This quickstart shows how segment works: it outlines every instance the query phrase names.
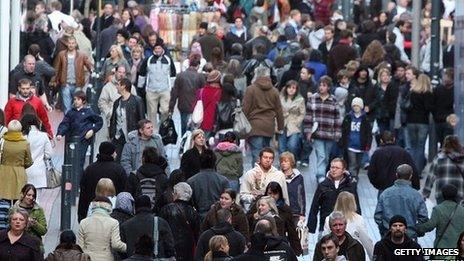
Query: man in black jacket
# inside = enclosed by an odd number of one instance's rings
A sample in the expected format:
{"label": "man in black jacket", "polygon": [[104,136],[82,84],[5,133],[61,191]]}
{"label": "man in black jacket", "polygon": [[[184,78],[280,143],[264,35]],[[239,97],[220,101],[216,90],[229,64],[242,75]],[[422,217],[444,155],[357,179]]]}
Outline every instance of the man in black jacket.
{"label": "man in black jacket", "polygon": [[126,184],[126,176],[124,168],[118,163],[114,161],[116,148],[112,143],[104,141],[100,144],[96,162],[89,165],[83,173],[80,183],[80,192],[78,208],[78,222],[87,217],[88,208],[90,203],[95,196],[96,185],[101,178],[107,178],[111,179],[115,187],[117,194],[123,191]]}
{"label": "man in black jacket", "polygon": [[297,258],[293,250],[290,246],[285,237],[275,236],[272,231],[275,230],[274,224],[269,219],[265,218],[257,222],[254,232],[255,234],[260,233],[264,233],[266,240],[266,245],[264,249],[264,254],[267,260],[279,260],[296,261]]}
{"label": "man in black jacket", "polygon": [[372,185],[379,190],[378,196],[387,188],[393,185],[394,181],[397,179],[396,172],[397,167],[402,164],[407,164],[413,167],[413,174],[411,180],[413,188],[417,190],[420,189],[420,181],[418,172],[411,156],[407,151],[399,146],[395,145],[395,139],[393,134],[389,131],[384,131],[382,134],[380,139],[381,145],[374,153],[371,158],[367,174]]}

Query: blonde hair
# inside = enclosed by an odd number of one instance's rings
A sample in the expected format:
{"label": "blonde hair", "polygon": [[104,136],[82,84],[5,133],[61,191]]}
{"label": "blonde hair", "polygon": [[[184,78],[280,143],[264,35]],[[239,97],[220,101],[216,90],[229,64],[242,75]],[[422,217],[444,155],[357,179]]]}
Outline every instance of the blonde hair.
{"label": "blonde hair", "polygon": [[205,133],[202,129],[196,129],[192,131],[191,138],[190,146],[189,150],[190,149],[194,147],[194,141],[197,136],[201,134],[206,138]]}
{"label": "blonde hair", "polygon": [[256,204],[258,209],[260,203],[262,202],[266,203],[269,207],[272,214],[278,215],[278,210],[275,199],[273,197],[269,196],[263,196],[258,200]]}
{"label": "blonde hair", "polygon": [[115,187],[111,179],[107,178],[102,178],[98,181],[95,192],[95,196],[111,197],[116,195],[116,192]]}
{"label": "blonde hair", "polygon": [[378,72],[377,82],[380,84],[381,82],[381,77],[383,73],[387,73],[389,77],[390,75],[391,77],[391,73],[389,69],[384,67],[385,68],[380,68]]}
{"label": "blonde hair", "polygon": [[424,93],[431,92],[431,82],[429,76],[426,76],[428,75],[421,73],[418,77],[414,82],[411,87],[411,91],[418,93]]}
{"label": "blonde hair", "polygon": [[357,210],[357,206],[356,202],[355,197],[352,193],[344,191],[338,195],[334,208],[334,211],[338,211],[342,213],[348,220],[352,220],[355,216]]}
{"label": "blonde hair", "polygon": [[121,48],[117,45],[112,45],[109,50],[110,54],[112,50],[115,49],[119,58],[119,60],[125,59],[124,58],[124,56]]}
{"label": "blonde hair", "polygon": [[209,250],[204,259],[206,261],[212,261],[213,259],[213,252],[220,251],[223,246],[229,245],[228,241],[226,237],[222,235],[214,235],[209,241]]}
{"label": "blonde hair", "polygon": [[143,61],[144,57],[144,54],[142,46],[139,44],[136,45],[136,47],[135,45],[131,51],[131,55],[132,57],[133,53],[137,51],[141,53],[141,56],[140,56]]}
{"label": "blonde hair", "polygon": [[15,120],[11,120],[13,121],[10,121],[7,127],[9,132],[21,132],[22,130],[22,126],[20,122],[21,121]]}
{"label": "blonde hair", "polygon": [[288,151],[283,152],[280,156],[280,163],[284,160],[289,160],[291,164],[292,167],[295,167],[295,159],[294,155],[290,152]]}

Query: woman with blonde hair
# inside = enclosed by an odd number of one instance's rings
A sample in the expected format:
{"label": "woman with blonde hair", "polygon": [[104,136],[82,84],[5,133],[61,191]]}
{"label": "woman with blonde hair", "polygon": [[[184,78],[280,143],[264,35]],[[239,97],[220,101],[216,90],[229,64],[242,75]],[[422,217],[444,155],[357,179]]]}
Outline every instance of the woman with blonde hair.
{"label": "woman with blonde hair", "polygon": [[226,237],[222,235],[216,235],[211,238],[209,242],[209,251],[206,255],[204,259],[204,261],[223,261],[230,260],[232,257],[229,256],[229,249],[230,249],[228,241]]}
{"label": "woman with blonde hair", "polygon": [[393,126],[390,122],[394,119],[396,106],[396,102],[398,95],[399,91],[399,87],[391,82],[391,71],[387,68],[380,68],[377,74],[377,82],[375,86],[377,100],[377,107],[375,116],[377,121],[380,134],[387,130],[391,131]]}
{"label": "woman with blonde hair", "polygon": [[[365,221],[363,217],[357,213],[357,206],[356,202],[355,197],[352,193],[346,191],[342,191],[338,196],[332,213],[336,211],[341,212],[345,216],[346,220],[346,230],[352,237],[360,242],[364,247],[367,253],[371,260],[373,260],[373,242],[369,235],[367,231],[367,226]],[[331,231],[329,225],[329,215],[325,220],[323,235],[329,234]]]}
{"label": "woman with blonde hair", "polygon": [[[132,48],[131,53],[131,60],[130,79],[132,84],[135,85],[137,77],[137,73],[139,70],[142,62],[144,58],[144,56],[143,51],[144,53],[143,47],[139,44],[138,44]],[[141,88],[136,88],[139,89]]]}
{"label": "woman with blonde hair", "polygon": [[201,129],[197,129],[192,131],[189,142],[189,144],[185,144],[189,149],[182,154],[181,160],[180,169],[184,172],[186,180],[200,171],[200,156],[202,152],[206,149],[206,141],[205,132]]}
{"label": "woman with blonde hair", "polygon": [[[111,179],[107,178],[101,178],[98,182],[95,191],[95,196],[98,197],[106,197],[110,201],[113,208],[115,207],[116,203],[116,190],[114,185]],[[91,216],[92,212],[92,209],[95,207],[92,201],[87,212],[87,217]]]}
{"label": "woman with blonde hair", "polygon": [[123,65],[126,69],[126,75],[129,76],[130,72],[131,72],[129,64],[125,58],[124,57],[121,47],[117,45],[112,45],[109,50],[109,56],[105,61],[102,67],[102,71],[106,77],[108,75],[113,71],[114,71],[121,65]]}

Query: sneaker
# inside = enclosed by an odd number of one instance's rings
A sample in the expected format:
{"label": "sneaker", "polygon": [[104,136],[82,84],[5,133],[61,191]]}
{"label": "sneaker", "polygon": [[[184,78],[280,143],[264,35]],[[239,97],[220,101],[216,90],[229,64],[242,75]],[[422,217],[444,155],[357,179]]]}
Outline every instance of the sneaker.
{"label": "sneaker", "polygon": [[305,162],[304,162],[300,164],[302,165],[301,166],[306,168],[307,166],[308,168],[309,164]]}

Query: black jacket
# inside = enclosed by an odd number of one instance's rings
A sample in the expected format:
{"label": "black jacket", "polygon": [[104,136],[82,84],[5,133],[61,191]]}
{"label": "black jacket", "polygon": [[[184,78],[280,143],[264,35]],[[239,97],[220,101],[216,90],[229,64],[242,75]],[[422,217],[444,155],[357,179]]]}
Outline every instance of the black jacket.
{"label": "black jacket", "polygon": [[302,66],[301,67],[301,62],[296,64],[292,62],[292,63],[289,69],[283,73],[281,80],[279,84],[279,92],[285,86],[287,82],[291,80],[295,80],[299,79],[300,73]]}
{"label": "black jacket", "polygon": [[352,193],[355,197],[357,205],[358,213],[361,214],[361,210],[358,197],[357,190],[357,184],[352,179],[348,172],[345,172],[344,177],[340,182],[338,189],[336,188],[333,180],[329,177],[325,178],[324,182],[319,183],[316,190],[311,206],[310,212],[307,225],[310,233],[315,233],[316,229],[317,221],[317,213],[320,212],[320,221],[319,230],[322,231],[324,226],[325,219],[332,212],[337,198],[340,192],[345,191]]}
{"label": "black jacket", "polygon": [[195,261],[202,261],[209,250],[209,241],[213,236],[218,235],[222,235],[226,237],[229,243],[230,248],[229,253],[232,256],[236,256],[241,254],[244,252],[245,246],[246,241],[244,236],[240,233],[234,230],[230,223],[220,223],[215,226],[207,230],[201,234],[198,243],[195,253]]}
{"label": "black jacket", "polygon": [[[138,129],[138,122],[143,119],[145,119],[145,112],[143,102],[141,98],[137,96],[131,94],[128,99],[126,105],[125,109],[126,113],[126,117],[127,133]],[[120,97],[114,102],[113,107],[112,114],[110,119],[109,136],[112,140],[115,137],[117,129],[117,111],[121,101],[123,97]]]}
{"label": "black jacket", "polygon": [[369,112],[367,115],[372,121],[376,111],[375,105],[377,101],[376,89],[372,84],[369,77],[366,82],[362,83],[358,82],[355,77],[354,80],[350,84],[348,90],[348,96],[346,100],[346,110],[347,112],[351,110],[351,103],[354,98],[358,97],[362,99],[365,107],[368,106],[369,108]]}
{"label": "black jacket", "polygon": [[330,51],[334,48],[337,43],[336,44],[335,39],[333,39],[333,42],[330,49],[328,51],[327,49],[327,45],[326,41],[323,41],[323,42],[319,44],[318,49],[321,53],[322,57],[322,62],[325,64],[327,64],[327,59]]}
{"label": "black jacket", "polygon": [[119,225],[123,224],[126,221],[133,217],[133,215],[122,211],[121,210],[116,208],[117,209],[113,209],[112,214],[111,212],[110,216],[115,219],[119,222]]}
{"label": "black jacket", "polygon": [[416,168],[413,160],[409,153],[404,149],[399,146],[392,144],[388,144],[378,148],[374,153],[371,158],[370,163],[368,170],[368,176],[371,183],[376,189],[380,190],[384,190],[392,185],[396,179],[396,169],[399,165],[404,164],[410,164],[413,168],[413,175],[411,180],[413,189],[420,189],[420,185],[419,174]]}
{"label": "black jacket", "polygon": [[11,245],[7,234],[8,230],[2,230],[0,233],[0,260],[11,260],[13,261],[20,260],[37,261],[44,260],[43,255],[40,249],[41,243],[37,238],[26,233],[21,236],[18,241]]}
{"label": "black jacket", "polygon": [[35,30],[35,31],[28,33],[25,34],[25,42],[26,42],[25,46],[29,47],[32,44],[38,44],[40,48],[40,55],[48,64],[52,64],[52,60],[51,57],[55,48],[55,44],[50,36],[50,34],[39,30]]}
{"label": "black jacket", "polygon": [[264,253],[264,254],[268,259],[266,260],[278,260],[294,261],[298,260],[293,250],[286,241],[286,239],[282,237],[276,236],[267,236],[266,239],[267,239],[266,246]]}
{"label": "black jacket", "polygon": [[430,93],[418,93],[410,91],[410,97],[412,108],[406,112],[406,119],[407,123],[429,124],[429,115],[434,108],[433,94],[429,92]]}
{"label": "black jacket", "polygon": [[433,117],[436,123],[442,123],[446,122],[446,117],[454,112],[454,87],[446,87],[441,85],[434,89],[433,94],[434,95],[433,99],[435,102],[434,106]]}
{"label": "black jacket", "polygon": [[183,171],[186,180],[198,173],[200,170],[200,154],[197,148],[193,147],[185,152],[182,156],[180,165],[180,169]]}
{"label": "black jacket", "polygon": [[[371,145],[372,139],[372,127],[369,121],[366,116],[366,114],[364,114],[360,117],[362,117],[360,129],[360,135],[361,149],[364,151],[369,151]],[[349,144],[350,135],[351,129],[351,124],[352,120],[351,116],[352,112],[349,112],[345,117],[342,124],[342,136],[339,142],[339,146],[344,149],[347,149]]]}
{"label": "black jacket", "polygon": [[[365,252],[364,248],[361,243],[352,237],[349,233],[345,231],[345,238],[344,242],[340,245],[338,253],[339,256],[344,256],[348,259],[346,260],[351,260],[364,261],[365,259]],[[323,254],[321,243],[320,240],[316,245],[314,254],[313,261],[320,261],[324,259]]]}
{"label": "black jacket", "polygon": [[379,261],[419,261],[424,260],[422,255],[416,256],[401,256],[395,255],[395,249],[421,249],[421,246],[406,235],[403,243],[398,245],[393,243],[390,238],[390,232],[388,232],[386,236],[381,240],[375,244],[374,249],[374,260]]}
{"label": "black jacket", "polygon": [[[135,216],[124,223],[120,226],[121,240],[127,244],[127,255],[130,256],[134,254],[135,244],[140,236],[147,234],[150,236],[153,236],[154,224],[154,214],[152,214],[150,209],[146,208],[142,208],[137,210],[138,211]],[[162,218],[158,216],[158,221],[159,239],[158,248],[159,252],[158,257],[163,258],[175,257],[175,250],[173,236],[169,224]]]}
{"label": "black jacket", "polygon": [[176,260],[181,261],[188,261],[193,260],[193,254],[199,237],[200,223],[200,219],[198,214],[192,206],[188,202],[178,200],[163,207],[158,215],[168,222],[174,236],[174,241],[176,252]]}
{"label": "black jacket", "polygon": [[114,185],[116,190],[116,194],[123,191],[126,184],[126,174],[124,170],[120,164],[115,162],[112,156],[99,154],[97,156],[97,161],[88,166],[84,171],[80,183],[80,192],[78,210],[78,220],[79,222],[87,216],[88,208],[90,203],[95,196],[95,192],[96,186],[98,182],[101,178],[107,178],[111,179]]}
{"label": "black jacket", "polygon": [[236,102],[234,99],[230,101],[219,101],[216,105],[214,131],[216,131],[233,128],[234,122],[234,114],[236,106]]}
{"label": "black jacket", "polygon": [[387,87],[385,91],[378,85],[375,86],[376,96],[376,100],[374,104],[371,105],[376,108],[375,113],[376,119],[382,120],[386,121],[394,118],[396,109],[396,105],[399,93],[399,87],[393,80]]}

